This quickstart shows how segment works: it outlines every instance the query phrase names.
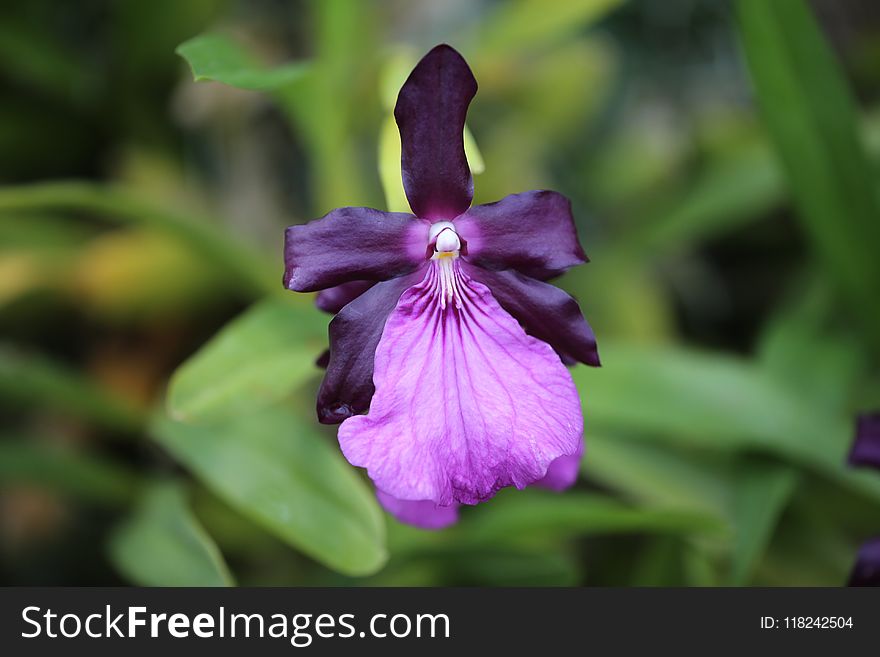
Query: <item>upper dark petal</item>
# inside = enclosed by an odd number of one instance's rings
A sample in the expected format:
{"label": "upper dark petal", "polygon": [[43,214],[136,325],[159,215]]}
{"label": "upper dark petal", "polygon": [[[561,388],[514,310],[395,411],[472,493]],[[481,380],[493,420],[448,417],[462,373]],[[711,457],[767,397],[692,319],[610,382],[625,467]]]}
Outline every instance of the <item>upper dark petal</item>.
{"label": "upper dark petal", "polygon": [[479,266],[492,270],[514,269],[534,278],[545,280],[563,273],[567,268],[587,262],[587,258],[578,240],[569,200],[562,195],[551,191],[531,191],[507,196],[497,202],[473,207],[455,221],[456,230],[467,245],[467,260]]}
{"label": "upper dark petal", "polygon": [[316,304],[319,309],[332,314],[336,314],[345,306],[375,284],[375,281],[370,281],[358,280],[345,283],[329,288],[323,290],[318,293],[316,299]]}
{"label": "upper dark petal", "polygon": [[464,267],[468,275],[487,286],[501,306],[521,323],[527,333],[549,344],[560,354],[592,366],[600,366],[595,336],[591,328],[583,316],[575,299],[557,287],[528,277],[514,271],[490,271],[465,263]]}
{"label": "upper dark petal", "polygon": [[331,287],[355,280],[384,280],[406,274],[417,268],[425,259],[428,229],[428,224],[405,213],[388,213],[358,206],[335,209],[323,217],[305,224],[288,227],[285,234],[285,286],[294,291],[308,292]]}
{"label": "upper dark petal", "polygon": [[871,466],[880,469],[880,412],[859,415],[857,422],[856,437],[849,456],[850,465]]}
{"label": "upper dark petal", "polygon": [[848,586],[880,586],[880,537],[875,537],[865,542],[859,550],[856,562],[851,573]]}
{"label": "upper dark petal", "polygon": [[400,90],[394,112],[400,133],[402,153],[401,163],[403,184],[407,198],[414,213],[420,217],[432,220],[451,220],[469,208],[473,195],[473,181],[464,150],[463,131],[468,107],[477,90],[477,83],[465,60],[456,50],[445,44],[435,47],[418,63]]}
{"label": "upper dark petal", "polygon": [[317,411],[319,422],[327,424],[339,423],[351,416],[368,410],[374,390],[372,378],[375,352],[379,342],[388,316],[394,309],[402,293],[421,279],[421,273],[417,272],[406,276],[378,283],[348,304],[333,319],[329,326],[330,357],[325,376],[318,392]]}

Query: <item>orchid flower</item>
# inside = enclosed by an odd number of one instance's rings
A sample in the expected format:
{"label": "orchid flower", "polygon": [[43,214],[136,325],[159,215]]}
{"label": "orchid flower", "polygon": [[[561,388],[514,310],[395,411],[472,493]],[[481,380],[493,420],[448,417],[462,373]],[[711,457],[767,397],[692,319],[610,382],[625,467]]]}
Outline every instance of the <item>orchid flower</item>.
{"label": "orchid flower", "polygon": [[[849,464],[855,466],[867,466],[876,468],[880,471],[880,412],[860,415],[857,422],[856,437],[849,456]],[[880,586],[880,535],[868,540],[861,546],[849,580],[849,586]]]}
{"label": "orchid flower", "polygon": [[503,487],[537,485],[560,490],[574,483],[583,449],[583,420],[580,399],[565,363],[599,364],[595,337],[574,298],[545,281],[587,261],[577,237],[569,201],[557,192],[534,191],[510,195],[495,203],[472,206],[473,183],[462,139],[467,109],[477,90],[477,82],[461,54],[445,44],[433,48],[417,65],[401,88],[394,112],[401,139],[402,180],[412,215],[350,206],[286,230],[284,285],[295,292],[319,291],[317,306],[336,315],[330,323],[327,368],[317,399],[317,416],[322,423],[342,423],[337,436],[347,461],[365,469],[375,484],[380,503],[401,521],[429,528],[443,527],[456,521],[459,505],[484,502]]}

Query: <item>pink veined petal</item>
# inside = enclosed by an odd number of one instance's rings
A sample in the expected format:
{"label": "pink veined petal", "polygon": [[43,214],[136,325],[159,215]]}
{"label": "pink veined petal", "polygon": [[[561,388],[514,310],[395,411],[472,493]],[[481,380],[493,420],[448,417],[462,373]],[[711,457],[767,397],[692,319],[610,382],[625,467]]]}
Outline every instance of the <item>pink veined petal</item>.
{"label": "pink veined petal", "polygon": [[433,502],[426,500],[414,501],[398,499],[378,489],[376,491],[377,498],[383,508],[401,522],[425,529],[439,530],[454,524],[458,521],[458,505],[439,506]]}
{"label": "pink veined petal", "polygon": [[534,484],[536,486],[560,492],[570,487],[575,483],[577,479],[584,450],[584,446],[583,441],[580,441],[577,451],[571,455],[561,456],[551,463],[545,476]]}
{"label": "pink veined petal", "polygon": [[[387,321],[375,355],[373,380],[376,389],[367,415],[349,417],[340,427],[339,440],[343,453],[353,465],[365,467],[379,489],[401,500],[428,500],[443,506],[455,503],[474,504],[487,499],[506,485],[522,488],[544,478],[553,460],[576,453],[582,441],[583,421],[579,398],[569,372],[549,345],[526,334],[517,321],[501,308],[487,287],[469,277],[455,261],[433,261],[423,281],[404,292]],[[447,266],[452,276],[442,276],[442,267]],[[456,293],[449,299],[444,295],[449,289]]]}

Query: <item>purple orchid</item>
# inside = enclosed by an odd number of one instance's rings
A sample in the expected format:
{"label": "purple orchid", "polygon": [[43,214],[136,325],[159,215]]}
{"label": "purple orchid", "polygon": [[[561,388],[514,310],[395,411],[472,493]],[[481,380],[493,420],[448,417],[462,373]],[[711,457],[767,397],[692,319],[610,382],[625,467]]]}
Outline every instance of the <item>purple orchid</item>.
{"label": "purple orchid", "polygon": [[[849,460],[850,465],[875,467],[880,471],[880,412],[859,415],[857,422],[856,437],[850,453]],[[880,586],[880,536],[868,540],[861,546],[849,580],[849,586]]]}
{"label": "purple orchid", "polygon": [[339,208],[310,223],[288,227],[285,242],[285,287],[300,292],[319,291],[317,306],[331,313],[329,357],[316,404],[321,423],[342,423],[337,434],[343,454],[353,465],[366,468],[383,506],[399,520],[431,529],[455,523],[459,505],[487,501],[502,487],[539,485],[558,490],[573,484],[583,447],[583,418],[578,394],[564,361],[599,365],[595,337],[573,298],[545,281],[587,261],[576,234],[569,201],[553,191],[534,191],[508,196],[498,202],[472,207],[473,181],[464,150],[463,131],[468,107],[478,85],[462,55],[445,44],[433,48],[417,65],[401,89],[394,112],[401,136],[403,185],[413,214],[384,212],[367,208]]}

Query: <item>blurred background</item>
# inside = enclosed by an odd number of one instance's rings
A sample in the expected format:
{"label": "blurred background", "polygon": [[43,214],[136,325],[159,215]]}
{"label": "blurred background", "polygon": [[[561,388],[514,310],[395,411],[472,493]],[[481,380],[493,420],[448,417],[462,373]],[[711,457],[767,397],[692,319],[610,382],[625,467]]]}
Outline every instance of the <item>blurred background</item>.
{"label": "blurred background", "polygon": [[[880,181],[880,7],[868,1],[578,0],[317,1],[61,2],[3,3],[0,16],[0,575],[2,584],[287,585],[842,585],[861,541],[880,532],[880,475],[850,471],[845,462],[856,412],[880,406],[880,221],[877,192]],[[400,208],[399,145],[390,115],[398,87],[419,56],[441,41],[463,52],[481,85],[468,117],[477,204],[529,189],[554,188],[572,199],[581,240],[593,261],[559,280],[580,302],[598,337],[603,368],[571,370],[583,397],[587,448],[580,482],[566,494],[509,490],[477,508],[464,508],[459,526],[434,534],[399,525],[379,510],[367,480],[340,457],[332,428],[317,425],[313,407],[328,318],[281,285],[283,228],[345,205]]]}

